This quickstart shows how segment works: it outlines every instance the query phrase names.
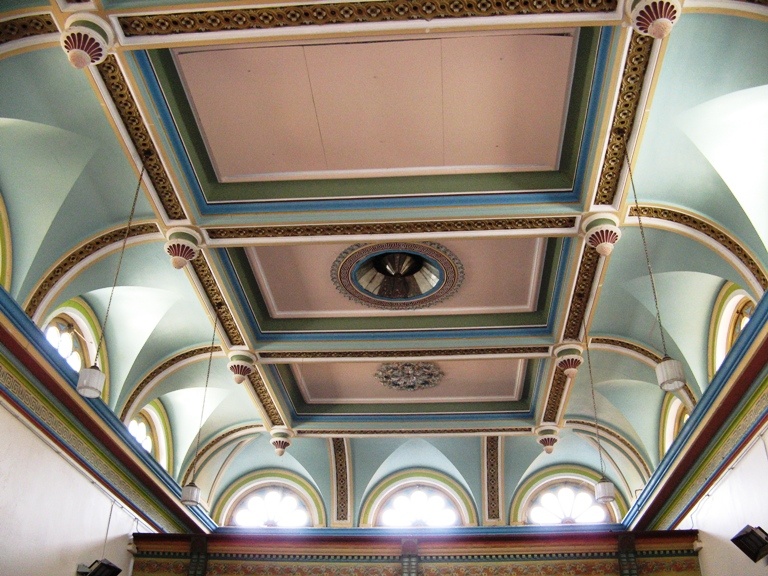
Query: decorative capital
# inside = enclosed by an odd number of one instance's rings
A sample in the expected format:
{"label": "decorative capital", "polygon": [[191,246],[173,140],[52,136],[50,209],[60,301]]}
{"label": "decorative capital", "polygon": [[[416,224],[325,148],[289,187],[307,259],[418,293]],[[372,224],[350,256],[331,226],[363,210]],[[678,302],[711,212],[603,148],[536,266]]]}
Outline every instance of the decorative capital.
{"label": "decorative capital", "polygon": [[682,4],[677,0],[628,0],[627,7],[632,28],[639,34],[652,37],[656,39],[663,39],[668,35],[682,13]]}
{"label": "decorative capital", "polygon": [[556,366],[562,370],[568,378],[574,378],[579,368],[583,362],[583,346],[575,341],[569,341],[557,346],[554,350]]}
{"label": "decorative capital", "polygon": [[240,384],[244,382],[248,376],[254,372],[257,359],[254,354],[247,350],[231,350],[228,355],[229,361],[228,368],[233,375],[235,383]]}
{"label": "decorative capital", "polygon": [[275,449],[275,453],[279,456],[282,456],[287,448],[291,445],[294,432],[287,427],[283,426],[274,426],[270,431],[272,437],[270,441]]}
{"label": "decorative capital", "polygon": [[441,369],[433,362],[397,362],[382,364],[374,375],[385,387],[400,391],[415,391],[435,387],[444,375]]}
{"label": "decorative capital", "polygon": [[191,228],[179,227],[169,229],[166,234],[167,241],[164,246],[165,251],[171,258],[172,266],[177,269],[181,269],[194,259],[199,253],[202,239],[199,233]]}
{"label": "decorative capital", "polygon": [[61,36],[60,43],[71,65],[79,70],[89,65],[96,65],[103,62],[114,42],[114,34],[109,24],[104,20],[96,15],[84,12],[71,15],[66,21],[64,30]]}
{"label": "decorative capital", "polygon": [[552,426],[538,426],[535,431],[537,435],[537,440],[543,448],[545,453],[548,454],[552,453],[555,445],[559,439],[559,428]]}
{"label": "decorative capital", "polygon": [[615,215],[605,212],[598,212],[587,216],[582,222],[582,228],[586,237],[587,243],[594,248],[601,256],[605,257],[611,254],[616,243],[621,237],[621,231],[618,225],[619,221]]}

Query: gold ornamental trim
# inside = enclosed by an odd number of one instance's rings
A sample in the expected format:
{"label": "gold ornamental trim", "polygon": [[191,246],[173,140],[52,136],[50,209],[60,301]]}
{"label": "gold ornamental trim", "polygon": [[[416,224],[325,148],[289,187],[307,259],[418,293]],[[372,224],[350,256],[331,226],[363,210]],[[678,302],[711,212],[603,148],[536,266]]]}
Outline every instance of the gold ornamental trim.
{"label": "gold ornamental trim", "polygon": [[[763,290],[768,290],[768,277],[758,263],[738,241],[722,229],[691,214],[672,209],[645,205],[640,207],[639,215],[643,218],[652,218],[680,224],[707,236],[714,240],[730,252],[749,270]],[[638,217],[638,211],[635,206],[630,206],[629,216]]]}
{"label": "gold ornamental trim", "polygon": [[486,464],[486,504],[487,516],[489,520],[500,520],[500,490],[499,479],[500,457],[500,436],[490,436],[486,438],[486,448],[485,452]]}
{"label": "gold ornamental trim", "polygon": [[362,350],[340,351],[313,351],[291,352],[259,352],[259,360],[267,360],[276,359],[288,361],[302,359],[356,358],[381,358],[406,357],[455,356],[477,355],[538,354],[549,354],[549,346],[519,346],[515,347],[487,348],[426,349],[416,350]]}
{"label": "gold ornamental trim", "polygon": [[576,217],[532,217],[526,218],[424,221],[388,222],[320,224],[314,225],[234,227],[206,228],[206,233],[211,240],[250,239],[284,237],[339,236],[362,235],[409,234],[447,232],[475,232],[507,230],[552,229],[570,230],[576,226]]}
{"label": "gold ornamental trim", "polygon": [[[122,242],[125,237],[126,226],[103,234],[77,247],[59,260],[35,290],[25,307],[25,312],[29,317],[33,317],[43,300],[59,280],[78,264],[95,253],[115,243]],[[128,238],[133,238],[145,235],[160,233],[160,229],[153,223],[131,225]]]}
{"label": "gold ornamental trim", "polygon": [[120,414],[120,420],[124,422],[138,397],[145,388],[161,374],[175,365],[191,358],[199,356],[207,356],[213,353],[218,353],[223,349],[219,346],[206,346],[192,349],[176,355],[159,365],[143,378],[135,388],[126,402]]}
{"label": "gold ornamental trim", "polygon": [[98,65],[97,69],[132,141],[134,146],[142,159],[147,174],[152,182],[158,197],[169,220],[186,220],[186,215],[172,185],[169,177],[161,161],[142,116],[114,55],[109,55],[104,62]]}
{"label": "gold ornamental trim", "polygon": [[243,338],[231,313],[216,280],[206,259],[202,252],[196,258],[191,261],[191,265],[217,317],[218,321],[222,326],[232,346],[241,346],[245,344]]}
{"label": "gold ornamental trim", "polygon": [[0,45],[30,37],[60,32],[51,14],[35,14],[3,21],[0,21]]}
{"label": "gold ornamental trim", "polygon": [[630,42],[613,119],[613,123],[597,189],[595,204],[602,205],[609,205],[613,204],[626,154],[627,139],[632,131],[638,111],[641,94],[653,46],[653,38],[633,33]]}
{"label": "gold ornamental trim", "polygon": [[249,380],[253,390],[262,406],[272,426],[285,426],[285,424],[259,372],[256,370],[249,375]]}
{"label": "gold ornamental trim", "polygon": [[479,428],[420,428],[412,429],[408,428],[386,429],[320,429],[302,428],[295,431],[297,436],[314,437],[334,437],[377,436],[408,435],[468,435],[529,434],[533,431],[531,426],[523,427]]}
{"label": "gold ornamental trim", "polygon": [[617,0],[394,0],[390,1],[356,2],[337,2],[325,4],[302,4],[298,5],[190,12],[172,14],[130,15],[118,17],[118,23],[126,37],[169,35],[283,28],[313,25],[344,24],[483,17],[516,15],[614,12],[617,6]]}
{"label": "gold ornamental trim", "polygon": [[220,443],[227,438],[234,435],[242,435],[243,432],[260,432],[265,429],[259,425],[253,424],[238,427],[227,431],[217,436],[203,446],[188,465],[182,480],[182,485],[186,485],[193,470],[196,470],[197,464],[203,456]]}
{"label": "gold ornamental trim", "polygon": [[584,251],[580,264],[576,282],[564,333],[564,339],[573,340],[578,340],[579,332],[584,322],[584,317],[588,301],[594,284],[600,257],[594,248],[587,245]]}
{"label": "gold ornamental trim", "polygon": [[349,519],[349,482],[347,460],[347,450],[346,443],[344,438],[331,438],[335,489],[335,521],[346,523]]}
{"label": "gold ornamental trim", "polygon": [[[633,445],[621,435],[617,433],[612,429],[600,424],[597,425],[602,436],[611,438],[615,441],[620,444],[628,451],[634,455],[638,464],[642,466],[646,481],[649,478],[652,472],[645,459]],[[595,430],[595,422],[575,419],[566,421],[566,425],[576,425],[588,429]]]}
{"label": "gold ornamental trim", "polygon": [[549,423],[557,423],[557,416],[564,398],[567,381],[567,377],[560,367],[556,367],[552,380],[542,421]]}

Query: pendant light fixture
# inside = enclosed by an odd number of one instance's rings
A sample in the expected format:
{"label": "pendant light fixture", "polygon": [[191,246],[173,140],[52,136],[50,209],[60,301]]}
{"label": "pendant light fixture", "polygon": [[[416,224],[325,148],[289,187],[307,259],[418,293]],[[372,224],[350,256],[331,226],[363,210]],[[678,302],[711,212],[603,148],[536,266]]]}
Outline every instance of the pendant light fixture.
{"label": "pendant light fixture", "polygon": [[104,373],[98,368],[98,361],[105,334],[113,297],[117,284],[126,247],[130,232],[141,184],[146,168],[142,165],[133,199],[128,221],[123,238],[113,284],[110,293],[104,319],[97,344],[92,368],[82,368],[79,373],[77,385],[77,392],[82,396],[88,398],[97,398],[101,396],[106,378]]}
{"label": "pendant light fixture", "polygon": [[197,463],[199,452],[200,440],[205,411],[205,405],[211,369],[218,318],[214,315],[213,331],[211,339],[210,349],[207,370],[198,431],[196,438],[196,445],[192,463],[191,481],[182,487],[181,502],[185,505],[191,507],[201,504],[201,490],[195,483],[197,468]]}
{"label": "pendant light fixture", "polygon": [[673,359],[668,355],[665,336],[660,311],[655,283],[649,255],[648,247],[632,173],[631,164],[625,148],[624,156],[626,160],[637,218],[649,277],[650,281],[662,346],[663,358],[661,362],[657,364],[655,370],[658,383],[661,389],[666,392],[672,392],[681,388],[686,385],[683,367],[680,361]]}
{"label": "pendant light fixture", "polygon": [[598,425],[596,402],[595,396],[594,383],[589,346],[589,337],[585,330],[585,347],[587,359],[587,364],[589,376],[591,397],[593,410],[594,424],[598,450],[601,477],[595,487],[595,500],[602,504],[607,504],[615,501],[615,487],[611,481],[605,476],[605,469],[599,424]]}

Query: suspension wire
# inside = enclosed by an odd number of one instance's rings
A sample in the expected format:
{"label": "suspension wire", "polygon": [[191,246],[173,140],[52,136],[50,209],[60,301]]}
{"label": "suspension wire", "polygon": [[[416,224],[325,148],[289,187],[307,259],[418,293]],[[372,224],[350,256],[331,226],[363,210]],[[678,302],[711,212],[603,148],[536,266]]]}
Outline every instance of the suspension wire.
{"label": "suspension wire", "polygon": [[605,467],[603,457],[603,450],[601,441],[600,430],[597,417],[597,413],[594,382],[589,345],[589,337],[586,330],[586,327],[582,319],[582,326],[584,331],[585,341],[585,348],[587,359],[587,364],[590,382],[590,388],[595,430],[596,437],[598,448],[598,452],[600,464],[601,477],[605,478]]}
{"label": "suspension wire", "polygon": [[103,545],[101,557],[103,560],[106,556],[106,548],[111,522],[112,515],[114,507],[115,501],[112,499],[111,503],[107,526]]}
{"label": "suspension wire", "polygon": [[207,392],[211,369],[217,325],[218,323],[218,318],[215,314],[211,342],[206,377],[200,417],[200,424],[198,430],[196,441],[196,446],[192,464],[192,468],[191,483],[194,484],[197,470],[197,462],[199,454],[200,439],[202,430]]}
{"label": "suspension wire", "polygon": [[657,321],[659,326],[663,355],[665,358],[668,356],[666,343],[660,310],[655,282],[652,270],[644,228],[634,182],[630,160],[625,147],[624,154],[628,171],[641,237],[647,267],[650,281],[655,308]]}
{"label": "suspension wire", "polygon": [[138,180],[134,196],[128,221],[122,241],[117,267],[105,314],[104,319],[96,348],[96,352],[93,365],[97,367],[98,360],[106,329],[113,297],[117,284],[125,250],[135,212],[138,197],[143,177],[146,171],[145,167],[142,163],[142,168]]}

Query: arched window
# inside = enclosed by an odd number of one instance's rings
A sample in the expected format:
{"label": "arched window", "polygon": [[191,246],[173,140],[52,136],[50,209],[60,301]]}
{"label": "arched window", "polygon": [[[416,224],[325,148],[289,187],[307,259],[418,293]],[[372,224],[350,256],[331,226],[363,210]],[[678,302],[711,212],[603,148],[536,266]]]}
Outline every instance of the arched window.
{"label": "arched window", "polygon": [[662,456],[668,451],[674,440],[678,435],[691,413],[679,398],[671,394],[667,394],[662,406],[661,430],[660,447]]}
{"label": "arched window", "polygon": [[709,375],[711,379],[722,363],[738,337],[749,321],[755,309],[755,302],[746,291],[731,283],[727,283],[721,290],[714,307],[710,326],[709,349]]}
{"label": "arched window", "polygon": [[48,341],[77,373],[88,362],[87,353],[87,348],[83,338],[76,328],[75,322],[69,317],[65,315],[58,315],[50,321],[44,330],[45,336]]}
{"label": "arched window", "polygon": [[230,523],[235,526],[252,528],[273,527],[306,527],[311,525],[311,517],[307,506],[297,492],[285,485],[268,485],[256,489],[244,495],[234,507],[231,514]]}
{"label": "arched window", "polygon": [[142,408],[127,424],[128,431],[145,450],[150,453],[161,466],[167,470],[171,470],[171,447],[168,417],[160,400],[156,399]]}
{"label": "arched window", "polygon": [[539,490],[535,496],[527,514],[527,524],[591,524],[609,522],[613,522],[611,511],[606,506],[595,501],[594,496],[594,486],[571,481],[550,484]]}
{"label": "arched window", "polygon": [[153,449],[157,444],[156,436],[149,421],[144,415],[141,413],[129,422],[128,427],[129,432],[146,451],[154,455]]}

